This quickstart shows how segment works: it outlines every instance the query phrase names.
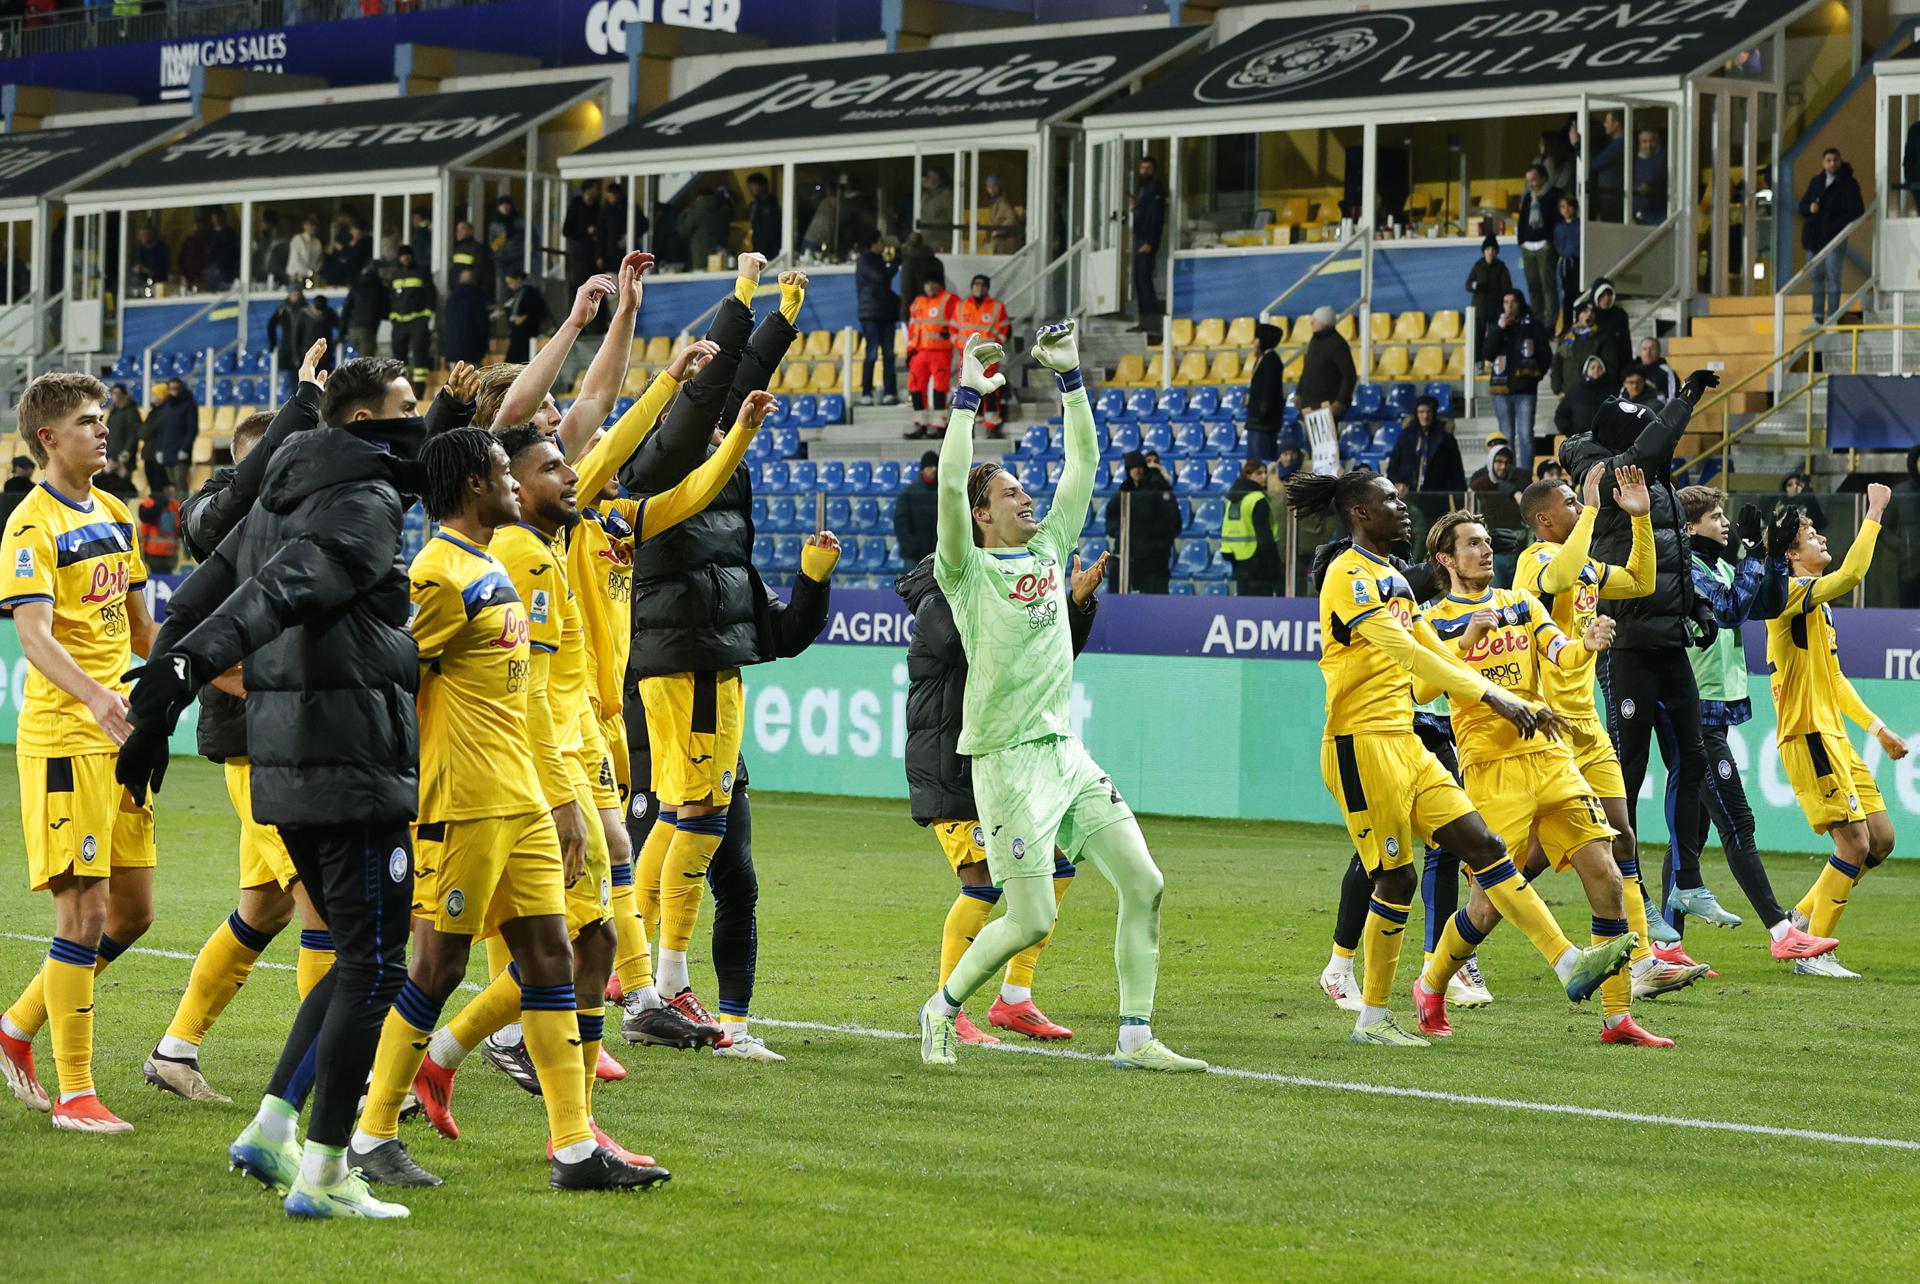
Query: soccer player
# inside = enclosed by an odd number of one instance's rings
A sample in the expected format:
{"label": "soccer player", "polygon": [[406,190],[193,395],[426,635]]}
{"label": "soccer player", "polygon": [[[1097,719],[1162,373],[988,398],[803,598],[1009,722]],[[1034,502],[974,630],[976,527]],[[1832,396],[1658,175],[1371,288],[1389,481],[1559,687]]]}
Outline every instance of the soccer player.
{"label": "soccer player", "polygon": [[1052,856],[1057,847],[1073,863],[1086,858],[1114,885],[1119,900],[1115,948],[1121,1017],[1115,1066],[1160,1071],[1203,1071],[1207,1063],[1175,1053],[1152,1034],[1151,1017],[1158,970],[1159,914],[1163,881],[1127,803],[1073,734],[1068,712],[1073,664],[1065,573],[1090,505],[1098,454],[1094,420],[1080,365],[1072,320],[1040,328],[1032,349],[1035,359],[1055,372],[1067,420],[1067,457],[1053,505],[1044,523],[1033,519],[1034,502],[1013,475],[994,463],[972,468],[972,429],[982,396],[1004,386],[1005,374],[987,372],[1004,357],[1000,346],[975,339],[963,352],[962,381],[941,448],[935,580],[946,597],[969,662],[958,752],[970,756],[990,875],[1002,887],[1006,913],[986,926],[919,1012],[923,1062],[950,1066],[957,1060],[957,1017],[966,999],[1018,954],[1046,939],[1056,916]]}
{"label": "soccer player", "polygon": [[[1521,513],[1536,541],[1521,553],[1514,575],[1514,588],[1535,596],[1564,636],[1584,638],[1602,600],[1628,600],[1647,595],[1656,583],[1655,542],[1650,513],[1651,497],[1642,470],[1625,464],[1615,474],[1615,503],[1629,519],[1631,537],[1626,565],[1609,565],[1589,555],[1600,503],[1605,463],[1594,463],[1582,477],[1582,499],[1564,481],[1533,482],[1522,495]],[[1626,785],[1614,745],[1601,721],[1594,702],[1595,654],[1583,649],[1569,652],[1565,662],[1541,667],[1541,697],[1561,721],[1579,773],[1599,800],[1613,834],[1613,858],[1628,886],[1624,888],[1629,926],[1638,938],[1633,961],[1633,997],[1646,998],[1687,986],[1710,970],[1690,959],[1666,959],[1655,956],[1653,931],[1678,939],[1659,915],[1649,915]],[[1522,872],[1531,880],[1546,869],[1549,860],[1537,847],[1529,853]],[[1704,885],[1685,894],[1703,906],[1713,897]]]}
{"label": "soccer player", "polygon": [[[1804,516],[1786,553],[1791,578],[1783,611],[1768,623],[1768,657],[1778,724],[1776,735],[1782,767],[1813,830],[1832,838],[1834,852],[1794,911],[1814,937],[1832,937],[1860,878],[1887,859],[1894,846],[1894,828],[1877,785],[1846,737],[1845,719],[1861,725],[1895,761],[1907,756],[1907,743],[1867,707],[1840,668],[1831,604],[1861,583],[1869,569],[1883,514],[1891,496],[1890,488],[1874,482],[1867,487],[1867,513],[1840,568],[1826,574],[1832,559],[1825,539]],[[1796,974],[1851,978],[1859,976],[1840,964],[1836,951],[1794,961]]]}
{"label": "soccer player", "polygon": [[[197,737],[200,753],[223,766],[228,795],[240,822],[240,889],[237,907],[211,935],[196,958],[184,993],[166,1032],[142,1068],[147,1082],[190,1101],[228,1103],[231,1099],[211,1089],[200,1068],[198,1054],[207,1033],[249,977],[260,954],[298,911],[302,921],[297,970],[297,991],[302,1001],[333,964],[332,938],[298,878],[290,855],[274,826],[256,823],[252,811],[243,686],[239,674],[223,675],[201,691]],[[181,510],[181,536],[196,562],[207,559],[253,505],[273,453],[292,433],[318,427],[324,376],[318,367],[328,342],[320,338],[306,352],[294,394],[277,414],[256,413],[235,425],[231,447],[236,464],[218,469]]]}
{"label": "soccer player", "polygon": [[1368,967],[1353,1042],[1400,1047],[1427,1046],[1425,1040],[1400,1028],[1388,1009],[1415,884],[1410,848],[1417,837],[1465,861],[1478,888],[1501,913],[1516,922],[1553,966],[1572,1000],[1583,1001],[1626,962],[1618,943],[1579,951],[1569,943],[1536,893],[1520,878],[1502,842],[1488,828],[1465,793],[1421,743],[1413,729],[1414,677],[1446,691],[1453,704],[1456,730],[1462,705],[1482,705],[1526,736],[1554,731],[1552,714],[1515,698],[1447,653],[1416,606],[1410,585],[1390,560],[1389,549],[1412,535],[1409,511],[1390,481],[1363,468],[1335,477],[1300,472],[1288,481],[1289,501],[1296,511],[1324,513],[1347,521],[1354,545],[1331,562],[1319,594],[1323,653],[1319,663],[1327,687],[1326,728],[1322,749],[1322,777],[1375,884],[1365,927]]}
{"label": "soccer player", "polygon": [[[1631,927],[1623,874],[1613,856],[1613,832],[1598,798],[1579,771],[1571,747],[1560,739],[1524,740],[1479,704],[1456,704],[1453,715],[1465,790],[1495,832],[1506,836],[1510,866],[1524,859],[1531,840],[1536,840],[1555,870],[1576,870],[1592,907],[1592,944],[1615,964],[1600,987],[1605,1011],[1601,1041],[1641,1047],[1670,1047],[1673,1041],[1647,1032],[1630,1016],[1631,982],[1617,973],[1641,938]],[[1615,626],[1606,616],[1592,619],[1579,640],[1570,639],[1556,626],[1539,601],[1524,591],[1494,588],[1494,549],[1487,528],[1472,514],[1457,512],[1441,517],[1428,531],[1429,557],[1451,577],[1451,592],[1434,605],[1432,629],[1483,678],[1525,698],[1539,699],[1544,666],[1577,668],[1610,644]],[[1414,991],[1422,1035],[1450,1036],[1444,994],[1451,973],[1500,919],[1492,898],[1496,876],[1479,880],[1489,899],[1476,898],[1448,924]],[[1632,512],[1636,502],[1629,495],[1622,505]]]}
{"label": "soccer player", "polygon": [[[958,753],[968,662],[950,607],[935,581],[931,554],[897,579],[895,588],[914,615],[914,634],[908,649],[907,738],[905,765],[915,823],[932,829],[962,887],[945,918],[937,981],[944,986],[962,954],[983,928],[1002,895],[986,865],[985,829],[979,823],[969,760]],[[990,1024],[1038,1039],[1071,1039],[1072,1031],[1047,1019],[1033,1002],[1031,986],[1043,940],[1014,957],[989,1015]],[[1096,591],[1106,572],[1106,553],[1092,566],[1082,571],[1077,553],[1073,558],[1068,601],[1072,650],[1076,658],[1087,642],[1097,609]],[[956,1035],[963,1044],[992,1044],[1001,1041],[976,1027],[963,1010],[956,1017]],[[1057,908],[1070,888],[1076,867],[1056,852],[1053,886]]]}
{"label": "soccer player", "polygon": [[[44,477],[8,517],[0,547],[7,571],[0,609],[11,612],[28,666],[15,752],[30,887],[51,893],[55,934],[44,965],[0,1022],[0,1069],[18,1100],[50,1115],[55,1129],[120,1134],[133,1129],[100,1102],[92,1076],[95,973],[139,937],[151,920],[155,847],[152,808],[133,800],[115,780],[115,753],[130,733],[126,676],[133,654],[147,655],[155,631],[142,592],[147,576],[126,506],[92,484],[107,462],[106,387],[84,372],[51,372],[34,378],[16,407],[19,432]],[[30,1043],[42,1024],[50,1025],[59,1090],[51,1099],[36,1079]]]}
{"label": "soccer player", "polygon": [[[1799,534],[1799,512],[1787,509],[1770,537],[1758,508],[1746,505],[1740,516],[1740,545],[1731,545],[1724,493],[1711,486],[1688,486],[1679,492],[1690,534],[1695,594],[1711,605],[1718,630],[1711,645],[1690,654],[1702,700],[1703,737],[1709,759],[1703,810],[1690,817],[1675,815],[1675,825],[1691,824],[1702,847],[1709,818],[1718,830],[1729,867],[1770,936],[1770,953],[1779,961],[1811,959],[1831,952],[1839,943],[1831,937],[1813,937],[1794,924],[1775,897],[1754,838],[1755,822],[1729,741],[1728,728],[1751,720],[1747,667],[1740,626],[1751,616],[1770,620],[1785,599],[1788,572],[1785,549]],[[1684,915],[1676,912],[1671,925],[1677,933],[1684,928]],[[1675,905],[1674,887],[1668,886],[1668,905]],[[1732,555],[1739,550],[1737,569]]]}

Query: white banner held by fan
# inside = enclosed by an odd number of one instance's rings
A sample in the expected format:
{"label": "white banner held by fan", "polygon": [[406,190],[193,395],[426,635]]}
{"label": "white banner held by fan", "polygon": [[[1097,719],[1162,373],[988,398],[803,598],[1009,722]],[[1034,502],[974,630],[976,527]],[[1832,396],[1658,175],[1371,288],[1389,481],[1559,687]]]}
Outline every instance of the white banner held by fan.
{"label": "white banner held by fan", "polygon": [[1323,407],[1308,411],[1303,417],[1311,448],[1312,470],[1317,474],[1331,476],[1339,474],[1339,457],[1337,432],[1331,411]]}

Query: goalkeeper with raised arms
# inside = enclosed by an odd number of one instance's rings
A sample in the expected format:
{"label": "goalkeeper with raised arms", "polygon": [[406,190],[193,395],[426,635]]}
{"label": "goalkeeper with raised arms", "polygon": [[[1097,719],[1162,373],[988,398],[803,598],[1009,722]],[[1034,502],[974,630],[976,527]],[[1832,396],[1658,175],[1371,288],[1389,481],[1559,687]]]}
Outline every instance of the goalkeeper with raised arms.
{"label": "goalkeeper with raised arms", "polygon": [[958,752],[970,756],[990,876],[1004,891],[1005,914],[984,928],[919,1014],[923,1062],[948,1066],[956,1062],[956,1018],[964,1001],[1019,953],[1046,938],[1055,920],[1054,850],[1074,863],[1086,858],[1114,885],[1119,899],[1116,938],[1120,1025],[1114,1064],[1122,1068],[1201,1072],[1207,1063],[1178,1055],[1154,1038],[1150,1023],[1157,977],[1162,879],[1129,806],[1072,732],[1069,714],[1073,659],[1069,627],[1066,571],[1088,512],[1099,454],[1091,405],[1079,366],[1073,321],[1041,327],[1032,348],[1039,362],[1054,371],[1062,395],[1067,438],[1065,465],[1048,518],[1035,522],[1033,498],[998,464],[972,465],[972,431],[982,397],[1005,385],[1003,373],[988,373],[1005,355],[999,344],[969,338],[940,457],[935,578],[950,605],[969,663]]}

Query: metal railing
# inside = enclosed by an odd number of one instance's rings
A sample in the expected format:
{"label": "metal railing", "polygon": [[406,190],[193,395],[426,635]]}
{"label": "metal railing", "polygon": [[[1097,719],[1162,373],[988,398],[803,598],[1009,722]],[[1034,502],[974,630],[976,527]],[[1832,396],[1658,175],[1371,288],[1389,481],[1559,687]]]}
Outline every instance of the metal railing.
{"label": "metal railing", "polygon": [[215,296],[165,333],[145,346],[142,355],[142,371],[143,389],[150,389],[153,383],[153,358],[155,350],[159,349],[171,339],[202,319],[215,309],[226,304],[236,304],[244,314],[246,299],[243,291],[237,288]]}
{"label": "metal railing", "polygon": [[1338,259],[1347,253],[1359,242],[1363,247],[1371,242],[1370,230],[1358,226],[1353,232],[1259,311],[1260,322],[1270,322],[1275,310],[1290,297]]}
{"label": "metal railing", "polygon": [[[1842,256],[1842,271],[1845,266],[1845,258],[1851,255],[1850,240],[1861,228],[1872,229],[1884,199],[1877,194],[1859,218],[1851,222],[1818,251],[1810,256],[1802,268],[1781,285],[1774,295],[1773,320],[1773,346],[1776,359],[1786,351],[1786,298],[1791,293],[1806,292],[1806,283],[1815,268],[1835,256]],[[1866,281],[1833,309],[1829,316],[1843,315],[1876,284],[1877,272],[1870,263],[1865,271]],[[1777,379],[1772,388],[1777,397],[1781,392]],[[1871,235],[1868,250],[1871,255]]]}

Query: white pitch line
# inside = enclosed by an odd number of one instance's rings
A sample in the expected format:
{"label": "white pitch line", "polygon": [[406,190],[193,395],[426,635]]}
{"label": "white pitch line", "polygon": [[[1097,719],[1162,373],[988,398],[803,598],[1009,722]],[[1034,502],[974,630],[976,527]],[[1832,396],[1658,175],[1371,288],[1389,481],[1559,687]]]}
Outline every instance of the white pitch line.
{"label": "white pitch line", "polygon": [[[1208,1068],[1208,1074],[1299,1088],[1430,1101],[1452,1105],[1522,1111],[1673,1128],[1763,1136],[1855,1146],[1920,1151],[1920,1141],[1621,1110],[1319,1078],[1214,1065]],[[755,1016],[754,1023],[773,1027],[896,1041],[917,1041],[917,1033],[853,1025],[789,1020]],[[1003,1043],[984,1047],[982,1051],[1024,1054],[1073,1061],[1107,1063],[1111,1057],[1087,1052],[1025,1044]],[[192,961],[197,955],[145,947],[132,947],[126,953],[178,961]],[[46,946],[50,938],[0,931],[0,938]],[[295,972],[294,965],[261,961],[255,967]],[[474,992],[481,988],[469,982],[460,987]]]}

